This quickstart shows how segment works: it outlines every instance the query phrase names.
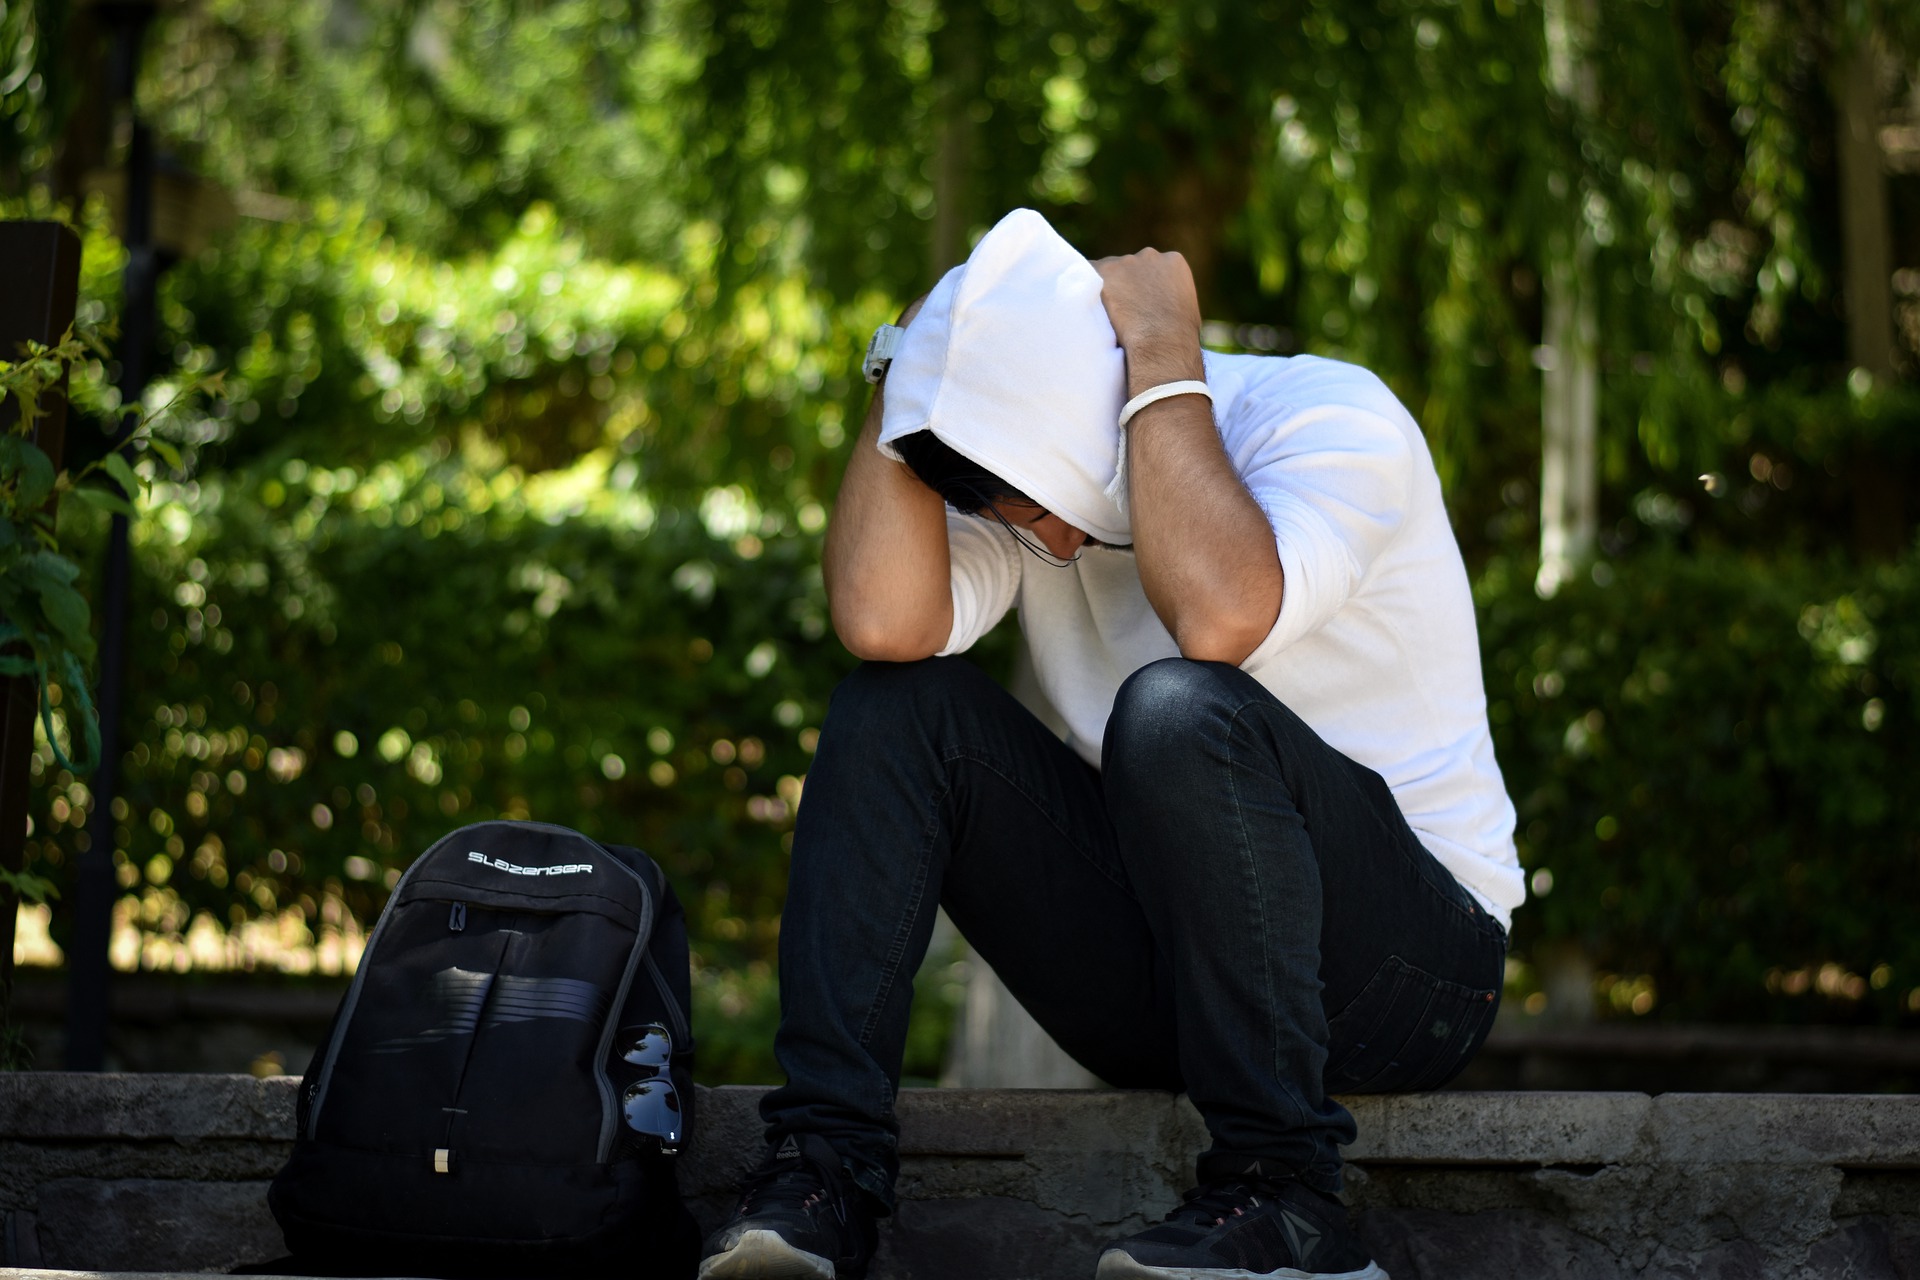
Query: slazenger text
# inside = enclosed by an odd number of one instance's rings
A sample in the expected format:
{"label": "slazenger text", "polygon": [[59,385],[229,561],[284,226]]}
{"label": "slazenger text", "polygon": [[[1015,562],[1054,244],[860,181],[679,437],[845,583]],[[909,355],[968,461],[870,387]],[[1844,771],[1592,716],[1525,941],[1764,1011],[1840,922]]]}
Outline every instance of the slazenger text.
{"label": "slazenger text", "polygon": [[594,869],[592,864],[575,863],[541,867],[524,866],[492,858],[475,850],[468,853],[469,861],[486,865],[511,874],[526,876],[548,876],[578,873],[591,873]]}

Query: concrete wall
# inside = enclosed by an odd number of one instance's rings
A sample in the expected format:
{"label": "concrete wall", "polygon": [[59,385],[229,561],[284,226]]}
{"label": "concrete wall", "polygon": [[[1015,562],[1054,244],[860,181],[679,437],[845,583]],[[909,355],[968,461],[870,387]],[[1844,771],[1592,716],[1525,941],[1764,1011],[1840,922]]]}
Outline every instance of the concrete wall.
{"label": "concrete wall", "polygon": [[[1361,1138],[1350,1150],[1349,1194],[1368,1242],[1395,1279],[1507,1277],[1920,1277],[1920,1096],[1456,1093],[1351,1099]],[[294,1080],[232,1076],[87,1076],[0,1074],[0,1209],[6,1212],[9,1266],[125,1271],[211,1270],[276,1256],[281,1243],[264,1206],[264,1185],[288,1152]],[[899,1101],[903,1130],[902,1208],[886,1229],[875,1280],[1087,1277],[1102,1242],[1158,1218],[1186,1186],[1205,1131],[1185,1101],[1147,1092],[908,1090]],[[683,1184],[706,1224],[724,1212],[736,1177],[758,1159],[757,1089],[704,1091],[698,1140],[682,1161]]]}

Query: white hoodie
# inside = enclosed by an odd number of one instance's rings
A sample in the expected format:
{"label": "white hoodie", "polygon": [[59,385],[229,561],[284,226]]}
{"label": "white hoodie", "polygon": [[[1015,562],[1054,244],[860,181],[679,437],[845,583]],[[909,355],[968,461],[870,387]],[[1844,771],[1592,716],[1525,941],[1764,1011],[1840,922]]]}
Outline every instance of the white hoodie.
{"label": "white hoodie", "polygon": [[[1504,926],[1525,895],[1512,837],[1515,816],[1492,751],[1469,582],[1444,509],[1438,478],[1420,428],[1378,377],[1356,366],[1314,357],[1206,355],[1204,366],[1226,455],[1273,527],[1285,581],[1276,626],[1241,666],[1339,751],[1383,775],[1412,829],[1441,863]],[[986,235],[967,262],[945,276],[908,329],[887,378],[881,446],[923,428],[1103,543],[1130,543],[1118,412],[1125,393],[1124,363],[1099,298],[1099,274],[1035,212],[1018,209]],[[948,511],[954,624],[943,654],[964,652],[1016,606],[1040,689],[1074,749],[1096,767],[1113,698],[1128,674],[1179,649],[1145,597],[1131,549],[1087,546],[1070,566],[1056,567],[1031,556],[997,521]]]}

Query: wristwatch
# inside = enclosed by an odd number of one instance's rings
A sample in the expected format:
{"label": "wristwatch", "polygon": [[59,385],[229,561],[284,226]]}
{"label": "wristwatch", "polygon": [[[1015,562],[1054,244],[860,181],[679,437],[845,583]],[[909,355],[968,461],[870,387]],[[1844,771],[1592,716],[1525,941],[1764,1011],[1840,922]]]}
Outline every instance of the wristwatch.
{"label": "wristwatch", "polygon": [[866,352],[863,364],[863,371],[866,381],[876,385],[885,375],[904,332],[903,328],[890,324],[882,324],[875,330]]}

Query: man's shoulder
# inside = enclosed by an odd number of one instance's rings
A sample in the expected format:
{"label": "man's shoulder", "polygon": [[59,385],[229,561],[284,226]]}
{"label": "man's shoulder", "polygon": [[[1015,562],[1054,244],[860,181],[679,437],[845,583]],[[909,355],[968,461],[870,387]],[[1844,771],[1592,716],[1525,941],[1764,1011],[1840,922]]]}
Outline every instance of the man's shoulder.
{"label": "man's shoulder", "polygon": [[1280,356],[1205,352],[1207,377],[1224,409],[1242,405],[1272,411],[1289,411],[1339,405],[1396,418],[1407,414],[1406,409],[1385,382],[1369,368],[1348,362],[1314,355]]}
{"label": "man's shoulder", "polygon": [[1424,440],[1416,421],[1383,380],[1363,366],[1316,356],[1249,356],[1208,354],[1207,373],[1215,394],[1215,413],[1223,443],[1241,473],[1304,453],[1337,452],[1349,456],[1368,455],[1397,470],[1425,451]]}

